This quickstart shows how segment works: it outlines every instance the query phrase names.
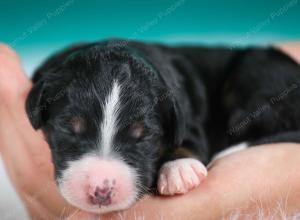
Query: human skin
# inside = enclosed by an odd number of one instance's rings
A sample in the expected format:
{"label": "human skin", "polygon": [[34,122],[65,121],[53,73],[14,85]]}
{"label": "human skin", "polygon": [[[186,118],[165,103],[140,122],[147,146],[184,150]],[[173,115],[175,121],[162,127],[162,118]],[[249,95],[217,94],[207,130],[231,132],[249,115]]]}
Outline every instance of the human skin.
{"label": "human skin", "polygon": [[[284,143],[255,147],[227,156],[216,161],[211,165],[207,179],[196,189],[185,195],[169,197],[147,196],[126,211],[108,214],[101,216],[101,220],[112,219],[137,219],[141,217],[145,219],[220,219],[234,213],[238,210],[243,213],[256,213],[257,208],[263,208],[265,213],[269,212],[278,217],[282,214],[278,210],[278,202],[282,202],[282,208],[287,214],[292,214],[296,211],[300,212],[300,174],[299,170],[300,152],[300,145]],[[32,219],[60,219],[67,216],[69,220],[82,219],[99,219],[99,216],[81,211],[68,204],[60,195],[54,181],[54,172],[48,145],[44,139],[41,131],[35,131],[30,124],[24,108],[26,97],[32,85],[30,81],[25,75],[17,54],[5,45],[0,45],[0,152],[11,180],[24,203]],[[300,62],[300,43],[279,44],[280,48]]]}

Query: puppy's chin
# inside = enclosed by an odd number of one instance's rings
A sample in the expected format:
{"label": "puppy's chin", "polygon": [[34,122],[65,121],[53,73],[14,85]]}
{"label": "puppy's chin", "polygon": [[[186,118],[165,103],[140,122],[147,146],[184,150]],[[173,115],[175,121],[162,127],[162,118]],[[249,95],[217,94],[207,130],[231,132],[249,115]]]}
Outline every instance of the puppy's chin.
{"label": "puppy's chin", "polygon": [[63,197],[71,204],[81,209],[86,211],[100,214],[125,209],[131,206],[138,199],[138,180],[137,173],[134,168],[131,167],[123,161],[119,159],[105,159],[92,155],[88,155],[76,161],[69,162],[68,166],[69,167],[62,172],[62,177],[57,181],[59,189]]}

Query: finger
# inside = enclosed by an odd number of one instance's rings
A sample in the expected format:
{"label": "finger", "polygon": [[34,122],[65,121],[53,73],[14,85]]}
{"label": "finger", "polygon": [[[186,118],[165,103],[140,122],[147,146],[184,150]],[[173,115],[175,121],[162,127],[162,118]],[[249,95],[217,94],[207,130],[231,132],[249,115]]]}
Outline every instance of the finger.
{"label": "finger", "polygon": [[[21,95],[21,96],[29,89],[31,84],[24,73],[21,66],[20,61],[16,53],[11,49],[7,46],[3,44],[0,44],[0,93],[1,99],[5,99],[9,101],[11,97],[13,97],[17,95]],[[1,96],[4,95],[6,96]]]}
{"label": "finger", "polygon": [[[1,102],[0,107],[5,104],[10,114],[11,119],[10,123],[15,124],[15,127],[24,138],[30,140],[31,146],[35,146],[40,144],[41,140],[40,138],[27,138],[30,137],[37,136],[37,134],[32,127],[28,119],[27,115],[25,111],[25,101],[29,91],[31,87],[31,82],[27,78],[22,70],[18,57],[14,51],[4,45],[0,45],[0,96]],[[0,115],[3,117],[6,115]]]}
{"label": "finger", "polygon": [[[26,151],[33,156],[37,155],[38,156],[45,154],[48,149],[47,143],[45,141],[42,132],[34,130],[30,122],[27,114],[25,110],[25,104],[26,96],[22,97],[16,97],[9,103],[3,101],[0,105],[0,126],[2,126],[2,131],[5,131],[5,135],[2,139],[9,139],[8,141],[12,139],[16,139],[17,138],[16,134],[18,134],[18,138],[21,138],[24,146],[26,143]],[[16,145],[16,149],[17,147],[22,145]],[[3,145],[10,147],[8,145]]]}
{"label": "finger", "polygon": [[293,59],[300,64],[300,42],[284,42],[276,45],[273,47],[277,48],[288,55]]}
{"label": "finger", "polygon": [[15,52],[8,47],[0,43],[0,95],[1,101],[7,104],[9,108],[15,108],[17,104],[19,107],[24,108],[22,100],[26,97],[31,86],[31,82],[27,78],[23,71],[18,57]]}
{"label": "finger", "polygon": [[18,56],[15,51],[11,49],[8,45],[1,43],[0,44],[0,54],[5,54],[5,56],[8,56],[17,62],[20,62],[20,60]]}
{"label": "finger", "polygon": [[[16,128],[14,123],[12,120],[11,113],[3,103],[0,109],[0,148],[2,157],[9,172],[12,178],[20,178],[29,171],[33,172],[35,170],[32,162],[32,158],[27,148],[27,143]],[[18,167],[22,165],[22,168]]]}
{"label": "finger", "polygon": [[2,104],[7,106],[6,107],[17,122],[21,122],[21,124],[24,124],[24,118],[23,120],[24,112],[24,107],[25,99],[31,86],[30,82],[27,78],[22,70],[17,54],[7,46],[3,44],[0,44],[0,97],[1,101],[0,108]]}

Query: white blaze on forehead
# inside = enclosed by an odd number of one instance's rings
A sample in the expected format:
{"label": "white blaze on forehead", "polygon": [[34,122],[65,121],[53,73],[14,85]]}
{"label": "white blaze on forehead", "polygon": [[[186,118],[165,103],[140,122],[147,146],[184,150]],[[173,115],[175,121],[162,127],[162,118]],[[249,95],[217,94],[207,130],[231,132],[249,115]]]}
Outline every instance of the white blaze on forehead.
{"label": "white blaze on forehead", "polygon": [[118,118],[120,101],[120,93],[121,89],[117,81],[113,81],[112,88],[110,92],[106,98],[105,102],[102,108],[103,114],[103,120],[101,126],[101,152],[102,156],[106,156],[110,153],[113,140],[115,134],[117,130]]}

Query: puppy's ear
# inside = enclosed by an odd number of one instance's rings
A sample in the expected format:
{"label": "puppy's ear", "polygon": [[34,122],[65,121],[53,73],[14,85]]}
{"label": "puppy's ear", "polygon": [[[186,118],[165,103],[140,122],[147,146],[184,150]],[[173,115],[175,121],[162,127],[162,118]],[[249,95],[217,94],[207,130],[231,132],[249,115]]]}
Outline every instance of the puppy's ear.
{"label": "puppy's ear", "polygon": [[[49,73],[59,68],[69,56],[73,53],[83,49],[88,48],[92,44],[83,43],[79,44],[73,45],[53,55],[46,60],[35,72],[32,79],[34,85],[27,98],[26,105],[26,110],[31,123],[35,129],[40,128],[45,122],[45,117],[48,106],[47,105],[49,104],[45,95],[45,90],[48,80],[46,82],[46,77]],[[57,75],[53,77],[58,77]]]}
{"label": "puppy's ear", "polygon": [[81,43],[79,44],[75,44],[68,47],[54,54],[47,59],[35,72],[33,76],[32,81],[35,83],[42,79],[45,74],[46,73],[50,70],[54,69],[62,65],[65,60],[71,55],[75,52],[82,50],[92,45],[90,44],[85,43]]}
{"label": "puppy's ear", "polygon": [[41,80],[36,83],[33,86],[27,98],[26,103],[26,111],[30,121],[33,127],[36,129],[40,128],[43,124],[43,116],[42,118],[43,111],[45,111],[47,107],[44,96],[45,88],[45,84],[46,84],[44,80]]}
{"label": "puppy's ear", "polygon": [[161,104],[159,104],[160,100],[158,100],[158,111],[163,112],[161,120],[163,121],[163,125],[164,135],[168,144],[172,147],[177,146],[181,144],[183,140],[185,131],[185,122],[182,110],[177,100],[173,96],[169,95],[166,96],[168,97],[163,100],[161,100]]}

